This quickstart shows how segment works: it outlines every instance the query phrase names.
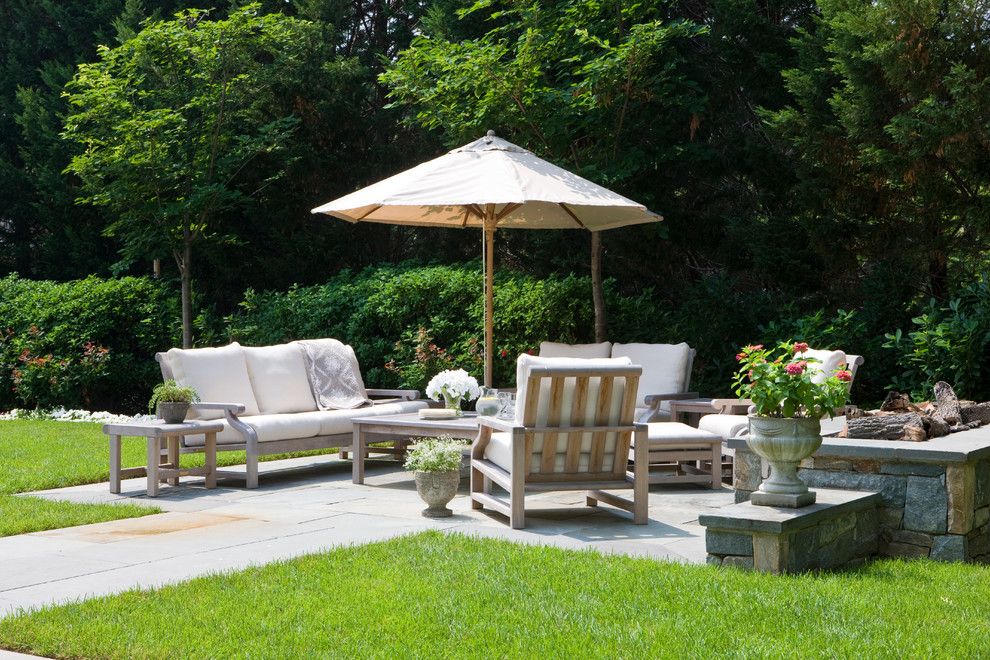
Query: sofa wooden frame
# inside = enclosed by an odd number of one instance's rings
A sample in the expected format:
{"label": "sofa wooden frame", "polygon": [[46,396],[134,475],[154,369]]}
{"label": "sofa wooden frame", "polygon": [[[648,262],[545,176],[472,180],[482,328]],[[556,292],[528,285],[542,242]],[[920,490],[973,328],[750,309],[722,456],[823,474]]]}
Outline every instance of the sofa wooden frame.
{"label": "sofa wooden frame", "polygon": [[[261,456],[294,452],[338,448],[350,449],[353,443],[353,434],[350,430],[345,433],[260,442],[255,429],[237,417],[245,412],[245,405],[241,403],[223,402],[198,402],[191,405],[193,411],[221,411],[229,426],[244,436],[244,442],[232,443],[218,443],[216,447],[218,453],[222,451],[246,451],[246,488],[253,489],[258,487],[258,463]],[[368,397],[374,399],[376,404],[392,402],[397,400],[410,401],[419,399],[420,394],[417,390],[367,389]],[[163,378],[167,380],[174,378],[165,353],[156,353],[155,358],[160,366]],[[393,438],[382,438],[394,442],[393,447],[376,447],[375,451],[385,453],[399,453],[405,449]],[[179,450],[181,454],[205,452],[205,446],[186,446],[184,442]],[[243,478],[240,473],[218,470],[217,475],[226,477]]]}

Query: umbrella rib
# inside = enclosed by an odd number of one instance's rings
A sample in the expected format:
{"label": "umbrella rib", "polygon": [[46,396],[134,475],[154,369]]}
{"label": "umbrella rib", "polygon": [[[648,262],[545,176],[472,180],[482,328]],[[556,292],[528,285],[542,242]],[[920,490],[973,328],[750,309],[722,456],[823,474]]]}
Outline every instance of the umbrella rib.
{"label": "umbrella rib", "polygon": [[496,223],[503,219],[507,215],[521,206],[521,204],[515,203],[509,203],[503,208],[501,212],[497,214],[495,219]]}
{"label": "umbrella rib", "polygon": [[370,210],[359,217],[354,219],[353,222],[357,222],[362,220],[381,208],[383,206],[379,204],[370,209]]}
{"label": "umbrella rib", "polygon": [[567,207],[565,203],[562,202],[558,204],[583,230],[588,228],[585,226],[571,209]]}

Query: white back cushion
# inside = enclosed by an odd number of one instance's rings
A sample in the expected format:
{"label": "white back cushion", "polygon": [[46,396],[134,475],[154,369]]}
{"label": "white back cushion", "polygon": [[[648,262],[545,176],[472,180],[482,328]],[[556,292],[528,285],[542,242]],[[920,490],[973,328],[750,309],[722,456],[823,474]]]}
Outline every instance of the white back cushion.
{"label": "white back cushion", "polygon": [[[626,358],[614,359],[608,358],[592,359],[533,356],[522,354],[517,360],[516,424],[523,425],[529,376],[532,369],[538,367],[583,367],[587,368],[632,365],[631,361]],[[542,386],[538,401],[537,426],[542,425],[546,422],[549,399],[549,379]],[[589,425],[594,418],[594,410],[597,400],[598,382],[594,379],[590,384],[587,398],[586,415]],[[624,384],[617,384],[613,391],[614,414],[610,418],[617,415],[622,396]],[[564,395],[565,399],[562,410],[571,411],[570,404],[574,383],[568,382]]]}
{"label": "white back cushion", "polygon": [[643,370],[640,382],[637,406],[645,406],[645,395],[681,393],[687,391],[688,379],[687,371],[691,348],[687,343],[672,344],[657,344],[635,343],[626,344],[616,343],[612,349],[612,357],[627,357],[635,364],[640,365]]}
{"label": "white back cushion", "polygon": [[606,342],[587,344],[570,344],[554,342],[541,342],[539,352],[539,357],[574,358],[585,358],[589,359],[598,358],[611,358],[612,343]]}
{"label": "white back cushion", "polygon": [[840,369],[844,368],[847,362],[846,354],[840,350],[820,350],[810,349],[797,355],[797,357],[804,358],[813,358],[820,361],[808,363],[808,370],[812,375],[812,382],[816,383],[820,383]]}
{"label": "white back cushion", "polygon": [[317,407],[311,390],[303,348],[297,344],[292,343],[280,345],[259,347],[247,347],[243,348],[250,380],[261,414],[276,413],[289,413],[315,411]]}
{"label": "white back cushion", "polygon": [[[185,349],[170,348],[166,355],[175,380],[181,385],[193,387],[202,401],[207,402],[238,403],[245,405],[244,415],[259,415],[259,408],[251,384],[243,349],[236,341],[227,346],[215,348]],[[205,411],[198,413],[201,419],[212,419],[222,417],[223,411]]]}

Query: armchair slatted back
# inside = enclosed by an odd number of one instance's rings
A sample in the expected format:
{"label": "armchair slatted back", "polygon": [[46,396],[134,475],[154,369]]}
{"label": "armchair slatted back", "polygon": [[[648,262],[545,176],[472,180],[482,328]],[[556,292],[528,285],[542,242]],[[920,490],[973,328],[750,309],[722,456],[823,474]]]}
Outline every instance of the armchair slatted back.
{"label": "armchair slatted back", "polygon": [[641,367],[628,364],[590,366],[532,366],[520,386],[517,420],[524,428],[526,482],[589,481],[621,480],[625,478],[630,445],[635,428],[633,424]]}

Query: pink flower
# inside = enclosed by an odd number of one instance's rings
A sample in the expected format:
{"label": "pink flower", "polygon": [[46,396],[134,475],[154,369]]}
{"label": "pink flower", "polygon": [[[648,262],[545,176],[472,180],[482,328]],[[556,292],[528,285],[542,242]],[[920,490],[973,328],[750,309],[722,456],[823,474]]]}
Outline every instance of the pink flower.
{"label": "pink flower", "polygon": [[798,361],[796,362],[792,362],[785,366],[785,370],[788,374],[793,375],[798,375],[803,374],[807,366],[807,361]]}
{"label": "pink flower", "polygon": [[745,357],[746,356],[742,353],[737,353],[739,354],[736,354],[735,358],[737,362],[741,362]]}
{"label": "pink flower", "polygon": [[761,344],[757,344],[755,345],[748,345],[742,349],[744,353],[749,353],[757,351],[763,350],[764,346]]}
{"label": "pink flower", "polygon": [[843,382],[851,382],[853,378],[851,371],[847,370],[840,370],[835,373],[835,375],[838,379]]}
{"label": "pink flower", "polygon": [[793,346],[794,353],[797,354],[806,352],[809,348],[808,344],[804,342],[796,342]]}

